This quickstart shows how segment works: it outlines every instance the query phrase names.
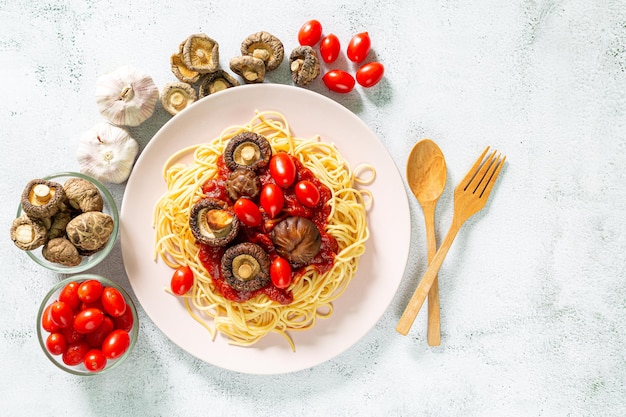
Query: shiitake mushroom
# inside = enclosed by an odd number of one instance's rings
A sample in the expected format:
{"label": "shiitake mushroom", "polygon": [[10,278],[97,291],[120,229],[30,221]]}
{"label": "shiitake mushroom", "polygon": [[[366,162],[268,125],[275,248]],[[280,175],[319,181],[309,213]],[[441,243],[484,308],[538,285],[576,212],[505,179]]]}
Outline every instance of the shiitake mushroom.
{"label": "shiitake mushroom", "polygon": [[31,218],[48,218],[59,212],[66,197],[63,187],[61,184],[43,179],[35,179],[30,181],[22,192],[21,203],[23,211]]}
{"label": "shiitake mushroom", "polygon": [[192,233],[198,242],[212,246],[225,246],[235,238],[239,230],[240,221],[228,207],[226,203],[220,200],[211,198],[203,198],[194,204],[191,210],[189,222]]}
{"label": "shiitake mushroom", "polygon": [[248,168],[254,170],[267,166],[272,155],[272,149],[267,139],[262,135],[252,132],[243,132],[230,139],[223,152],[225,162],[229,169],[233,171],[239,168]]}
{"label": "shiitake mushroom", "polygon": [[259,245],[249,242],[245,242],[229,247],[225,252],[221,261],[221,266],[222,274],[226,282],[234,289],[238,291],[254,291],[263,288],[269,284],[270,280],[270,260],[269,256]]}
{"label": "shiitake mushroom", "polygon": [[271,238],[277,252],[281,256],[293,264],[298,265],[303,265],[308,263],[316,256],[320,249],[321,245],[321,235],[316,225],[310,220],[306,218],[298,216],[293,216],[285,219],[278,223],[271,232]]}
{"label": "shiitake mushroom", "polygon": [[246,168],[238,168],[230,173],[226,182],[226,189],[229,197],[234,201],[235,201],[241,197],[255,198],[260,192],[261,188],[261,181],[253,170]]}

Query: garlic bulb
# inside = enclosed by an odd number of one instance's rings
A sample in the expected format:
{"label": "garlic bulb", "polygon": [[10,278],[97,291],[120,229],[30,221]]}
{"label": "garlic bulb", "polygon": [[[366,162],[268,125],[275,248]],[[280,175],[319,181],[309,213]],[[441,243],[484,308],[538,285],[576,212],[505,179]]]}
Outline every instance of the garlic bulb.
{"label": "garlic bulb", "polygon": [[126,130],[105,122],[100,122],[90,130],[86,132],[81,136],[77,152],[77,158],[81,172],[100,181],[119,184],[128,179],[139,149],[138,142],[130,136]]}
{"label": "garlic bulb", "polygon": [[123,126],[138,126],[152,115],[159,97],[159,91],[152,78],[137,69],[130,66],[123,66],[112,72],[99,77],[96,84],[96,101],[100,112],[107,120],[116,125]]}

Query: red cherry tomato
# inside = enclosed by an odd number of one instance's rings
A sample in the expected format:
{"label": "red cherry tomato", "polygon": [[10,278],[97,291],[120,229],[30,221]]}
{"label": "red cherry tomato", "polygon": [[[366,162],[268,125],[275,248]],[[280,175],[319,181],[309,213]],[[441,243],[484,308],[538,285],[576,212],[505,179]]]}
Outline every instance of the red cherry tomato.
{"label": "red cherry tomato", "polygon": [[115,329],[114,323],[112,319],[106,315],[102,323],[98,328],[91,332],[85,335],[85,340],[91,347],[100,349],[106,337],[110,333]]}
{"label": "red cherry tomato", "polygon": [[333,34],[329,34],[322,39],[320,46],[320,54],[325,63],[331,63],[335,61],[338,57],[340,53],[341,48],[339,38]]}
{"label": "red cherry tomato", "polygon": [[[170,286],[171,289],[174,294],[181,296],[185,294],[192,288],[194,281],[194,277],[193,272],[189,266],[182,266],[176,269],[171,279]],[[124,315],[122,312],[122,315],[116,316],[117,317]],[[130,317],[132,322],[132,314]]]}
{"label": "red cherry tomato", "polygon": [[368,32],[364,32],[354,35],[351,39],[347,47],[347,56],[351,61],[359,63],[363,61],[366,57],[370,49],[371,45],[371,41]]}
{"label": "red cherry tomato", "polygon": [[78,296],[78,289],[80,284],[77,282],[69,282],[60,292],[58,300],[65,302],[70,305],[73,310],[77,310],[80,305],[81,301]]}
{"label": "red cherry tomato", "polygon": [[119,357],[125,353],[130,345],[130,337],[128,333],[120,329],[116,329],[109,334],[105,339],[102,346],[102,351],[104,355],[107,359],[115,359]]}
{"label": "red cherry tomato", "polygon": [[322,78],[325,85],[332,91],[340,93],[347,93],[352,91],[355,85],[355,81],[354,77],[350,74],[344,71],[340,70],[331,70],[325,74]]}
{"label": "red cherry tomato", "polygon": [[378,83],[382,79],[384,72],[384,67],[382,63],[376,62],[372,62],[362,65],[357,71],[356,75],[356,79],[359,84],[364,87],[370,87]]}
{"label": "red cherry tomato", "polygon": [[104,311],[111,316],[116,317],[121,315],[125,312],[127,305],[124,297],[120,291],[115,288],[111,287],[104,287],[101,298]]}
{"label": "red cherry tomato", "polygon": [[60,355],[66,350],[67,344],[66,340],[62,333],[56,332],[54,333],[50,333],[46,339],[45,345],[48,351],[53,355]]}
{"label": "red cherry tomato", "polygon": [[68,345],[70,344],[74,344],[82,341],[86,338],[85,337],[84,335],[76,331],[73,326],[69,326],[69,327],[62,329],[61,330],[66,340]]}
{"label": "red cherry tomato", "polygon": [[80,300],[84,303],[91,303],[95,302],[100,299],[102,292],[103,287],[100,281],[92,279],[82,282],[78,288],[78,296]]}
{"label": "red cherry tomato", "polygon": [[310,20],[303,24],[298,33],[298,40],[301,46],[312,46],[316,44],[320,39],[322,34],[322,27],[321,23],[317,20]]}
{"label": "red cherry tomato", "polygon": [[291,266],[288,261],[281,257],[276,257],[272,263],[270,267],[270,277],[272,282],[275,287],[283,289],[288,287],[291,283],[292,279],[292,270]]}
{"label": "red cherry tomato", "polygon": [[260,194],[260,203],[263,208],[268,214],[272,218],[276,217],[282,209],[284,205],[284,194],[280,187],[275,184],[271,183],[266,183],[263,187]]}
{"label": "red cherry tomato", "polygon": [[235,213],[241,222],[245,225],[250,227],[254,227],[259,225],[262,221],[262,215],[259,208],[253,201],[248,198],[239,198],[235,203],[233,209]]}
{"label": "red cherry tomato", "polygon": [[104,315],[103,311],[95,308],[88,308],[81,311],[75,316],[73,326],[78,333],[85,334],[89,333],[97,329],[102,324],[104,319]]}
{"label": "red cherry tomato", "polygon": [[114,325],[115,329],[120,329],[130,333],[134,323],[134,319],[132,314],[132,310],[128,307],[125,312],[122,316],[112,318]]}
{"label": "red cherry tomato", "polygon": [[97,349],[90,349],[85,355],[83,362],[84,365],[87,370],[92,372],[96,372],[100,371],[106,367],[107,359],[101,350]]}
{"label": "red cherry tomato", "polygon": [[52,304],[49,304],[43,311],[41,320],[43,329],[50,333],[58,331],[60,327],[53,323],[50,312],[51,312]]}
{"label": "red cherry tomato", "polygon": [[312,182],[307,180],[303,180],[298,182],[295,187],[295,191],[296,199],[303,205],[307,207],[313,208],[319,203],[320,199],[320,193],[317,187]]}
{"label": "red cherry tomato", "polygon": [[69,304],[61,301],[56,301],[51,304],[50,314],[50,318],[53,324],[54,324],[60,328],[65,328],[71,326],[74,316],[74,312]]}
{"label": "red cherry tomato", "polygon": [[74,366],[80,364],[83,360],[85,356],[90,349],[89,345],[86,342],[83,341],[72,344],[69,344],[64,352],[63,351],[62,359],[65,364],[70,366]]}
{"label": "red cherry tomato", "polygon": [[296,167],[291,156],[285,152],[279,152],[274,154],[270,160],[269,167],[271,176],[280,187],[285,188],[289,187],[294,182],[296,175]]}

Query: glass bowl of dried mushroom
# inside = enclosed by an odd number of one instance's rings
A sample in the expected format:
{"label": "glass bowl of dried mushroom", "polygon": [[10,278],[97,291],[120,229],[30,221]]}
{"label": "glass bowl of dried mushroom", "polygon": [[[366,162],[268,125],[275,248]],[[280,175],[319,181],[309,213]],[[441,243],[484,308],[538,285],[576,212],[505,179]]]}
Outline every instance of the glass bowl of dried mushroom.
{"label": "glass bowl of dried mushroom", "polygon": [[24,251],[38,264],[56,272],[68,274],[81,272],[93,267],[102,261],[111,251],[116,241],[119,229],[119,213],[113,197],[108,189],[97,180],[81,173],[73,172],[62,172],[29,181],[23,190],[16,217],[11,224],[11,239],[18,248]]}

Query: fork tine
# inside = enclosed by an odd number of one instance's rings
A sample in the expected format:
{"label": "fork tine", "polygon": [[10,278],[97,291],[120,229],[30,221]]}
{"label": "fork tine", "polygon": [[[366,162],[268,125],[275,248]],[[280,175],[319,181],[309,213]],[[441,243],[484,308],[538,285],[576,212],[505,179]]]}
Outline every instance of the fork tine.
{"label": "fork tine", "polygon": [[482,198],[484,194],[487,199],[490,193],[503,166],[506,159],[505,155],[500,154],[496,160],[492,164],[492,168],[485,186],[481,192],[479,197]]}
{"label": "fork tine", "polygon": [[480,178],[484,177],[484,171],[480,174],[481,170],[485,167],[484,159],[486,155],[490,148],[491,147],[487,146],[463,179],[460,185],[463,184],[463,191],[466,191],[470,185],[474,180],[476,178],[480,176]]}

